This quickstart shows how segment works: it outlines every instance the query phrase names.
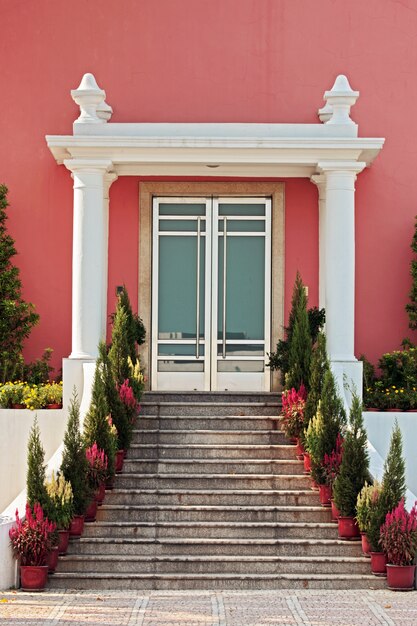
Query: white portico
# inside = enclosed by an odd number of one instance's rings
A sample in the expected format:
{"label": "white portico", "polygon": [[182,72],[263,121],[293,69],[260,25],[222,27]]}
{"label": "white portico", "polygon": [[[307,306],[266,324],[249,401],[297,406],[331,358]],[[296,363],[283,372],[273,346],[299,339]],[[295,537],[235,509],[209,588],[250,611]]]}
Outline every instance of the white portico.
{"label": "white portico", "polygon": [[361,389],[361,365],[354,356],[355,254],[355,178],[365,167],[369,167],[383,146],[384,139],[358,137],[358,128],[350,116],[350,108],[359,96],[350,86],[345,76],[339,76],[331,90],[324,93],[325,105],[318,113],[322,123],[310,124],[110,123],[112,109],[105,102],[105,92],[99,88],[92,74],[85,74],[78,88],[70,93],[80,108],[80,116],[73,124],[73,134],[68,136],[47,136],[47,143],[57,162],[66,166],[71,171],[74,181],[74,209],[72,307],[72,348],[70,359],[80,365],[96,358],[98,344],[104,333],[106,316],[107,286],[109,187],[118,176],[141,175],[181,177],[200,176],[208,180],[212,177],[256,178],[307,177],[319,188],[319,283],[320,305],[326,308],[326,329],[329,355],[340,386],[345,375]]}

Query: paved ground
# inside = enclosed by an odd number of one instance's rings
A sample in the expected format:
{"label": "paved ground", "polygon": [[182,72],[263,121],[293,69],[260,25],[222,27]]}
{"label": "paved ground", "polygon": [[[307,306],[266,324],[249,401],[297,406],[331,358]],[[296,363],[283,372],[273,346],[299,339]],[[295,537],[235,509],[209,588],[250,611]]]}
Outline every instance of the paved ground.
{"label": "paved ground", "polygon": [[417,592],[397,593],[386,591],[302,591],[195,592],[111,592],[99,593],[91,591],[76,592],[68,590],[61,592],[46,592],[38,594],[11,591],[0,593],[0,624],[15,626],[244,626],[417,626]]}

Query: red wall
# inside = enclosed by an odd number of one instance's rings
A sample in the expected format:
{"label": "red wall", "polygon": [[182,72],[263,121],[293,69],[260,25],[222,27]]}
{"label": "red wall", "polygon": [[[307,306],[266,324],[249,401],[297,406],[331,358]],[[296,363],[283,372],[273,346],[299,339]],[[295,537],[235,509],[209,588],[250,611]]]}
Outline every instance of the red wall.
{"label": "red wall", "polygon": [[[56,165],[45,143],[44,134],[69,134],[78,111],[69,94],[87,70],[93,72],[114,110],[112,121],[170,121],[317,122],[316,111],[338,72],[347,74],[353,87],[362,93],[351,113],[363,136],[386,136],[386,146],[372,168],[359,176],[357,187],[357,314],[356,349],[375,360],[381,352],[395,348],[408,331],[404,309],[410,284],[409,263],[417,194],[416,160],[417,116],[413,115],[417,93],[415,70],[417,66],[417,14],[414,0],[397,3],[378,0],[322,0],[318,3],[295,0],[81,0],[0,0],[2,35],[0,39],[0,73],[2,88],[0,126],[0,180],[9,186],[11,203],[9,228],[17,243],[25,297],[34,302],[42,318],[27,344],[27,357],[36,357],[46,345],[54,348],[56,365],[70,350],[72,187],[69,171]],[[286,296],[288,301],[297,267],[310,288],[310,303],[317,302],[317,199],[315,187],[307,181],[290,180],[286,190]],[[126,282],[135,301],[137,290],[138,179],[120,179],[111,188],[110,289],[109,300],[113,300],[114,286]]]}

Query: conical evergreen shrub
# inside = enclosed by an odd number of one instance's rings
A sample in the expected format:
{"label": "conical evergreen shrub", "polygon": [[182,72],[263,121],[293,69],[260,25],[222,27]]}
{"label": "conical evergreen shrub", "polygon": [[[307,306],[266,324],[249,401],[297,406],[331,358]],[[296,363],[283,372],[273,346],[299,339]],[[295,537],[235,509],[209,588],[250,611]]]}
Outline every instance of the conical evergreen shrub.
{"label": "conical evergreen shrub", "polygon": [[[417,330],[417,259],[415,255],[411,262],[410,268],[410,272],[412,279],[412,285],[411,289],[409,293],[409,298],[410,302],[406,306],[406,310],[408,314],[409,320],[409,328],[413,330]],[[416,215],[415,229],[411,245],[411,248],[414,254],[417,255],[417,217]]]}
{"label": "conical evergreen shrub", "polygon": [[329,368],[325,373],[320,403],[321,421],[322,425],[319,431],[316,435],[317,439],[316,444],[316,453],[314,458],[312,455],[311,474],[314,480],[319,484],[325,484],[326,480],[323,466],[324,454],[330,455],[335,448],[338,434],[340,433],[343,438],[346,422],[346,416],[343,404],[337,393],[336,384],[332,373]]}
{"label": "conical evergreen shrub", "polygon": [[401,499],[405,498],[406,492],[405,467],[405,463],[403,455],[402,436],[400,428],[396,419],[392,432],[389,451],[384,464],[384,471],[382,483],[382,500],[387,513],[396,507]]}
{"label": "conical evergreen shrub", "polygon": [[369,456],[367,450],[367,435],[363,420],[362,411],[362,405],[356,393],[353,393],[349,419],[349,427],[346,432],[343,444],[343,454],[339,472],[334,483],[333,490],[333,495],[336,506],[339,510],[342,516],[349,517],[354,517],[356,513],[356,505],[358,496],[366,482],[370,480],[369,467]]}
{"label": "conical evergreen shrub", "polygon": [[27,501],[33,509],[35,503],[40,503],[45,515],[49,518],[51,512],[52,504],[47,492],[45,484],[46,477],[45,466],[45,452],[40,439],[40,431],[36,415],[29,435],[27,450],[28,448],[27,461],[27,478],[26,482],[27,488]]}
{"label": "conical evergreen shrub", "polygon": [[396,507],[402,498],[405,498],[406,491],[405,472],[405,464],[403,456],[402,443],[402,434],[396,419],[391,436],[389,450],[384,465],[384,469],[381,490],[370,513],[370,527],[367,535],[373,551],[381,551],[380,540],[380,527],[384,523],[386,515]]}
{"label": "conical evergreen shrub", "polygon": [[110,361],[105,343],[101,342],[99,346],[99,355],[98,362],[101,366],[101,371],[104,385],[105,395],[108,407],[109,413],[117,430],[118,445],[118,449],[128,449],[131,441],[132,431],[132,427],[129,414],[124,403],[122,402],[114,379]]}
{"label": "conical evergreen shrub", "polygon": [[92,397],[90,406],[84,420],[83,433],[83,439],[85,448],[89,447],[96,443],[99,448],[107,455],[108,461],[108,471],[110,479],[115,474],[115,458],[117,447],[117,440],[115,441],[111,429],[109,409],[106,397],[106,390],[103,378],[103,366],[99,358],[96,365],[92,391]]}
{"label": "conical evergreen shrub", "polygon": [[293,328],[292,336],[289,340],[288,373],[285,380],[285,385],[286,389],[294,388],[298,390],[303,384],[308,392],[310,387],[310,373],[312,350],[312,344],[307,309],[307,298],[303,284],[300,276],[297,272],[296,284],[294,289],[295,293],[294,301],[295,305]]}
{"label": "conical evergreen shrub", "polygon": [[135,363],[137,354],[136,345],[141,345],[145,342],[146,332],[145,328],[141,319],[136,313],[133,313],[128,293],[126,288],[124,285],[122,290],[118,296],[118,306],[123,307],[127,315],[127,323],[126,327],[127,331],[127,337],[132,363]]}
{"label": "conical evergreen shrub", "polygon": [[112,374],[116,385],[122,385],[129,376],[130,372],[128,362],[128,358],[131,354],[128,338],[131,331],[129,324],[129,317],[124,307],[119,300],[117,306],[114,317],[113,323],[111,347],[108,354],[110,362]]}
{"label": "conical evergreen shrub", "polygon": [[305,423],[307,428],[310,421],[316,413],[317,409],[322,393],[325,374],[330,368],[329,361],[326,350],[326,338],[324,333],[320,332],[317,338],[317,342],[312,354],[310,370],[310,389],[307,398],[305,410]]}
{"label": "conical evergreen shrub", "polygon": [[77,396],[75,389],[70,401],[68,418],[66,430],[63,442],[64,443],[62,460],[60,470],[66,481],[70,482],[72,488],[74,513],[77,515],[84,515],[92,495],[88,486],[87,479],[88,465],[85,452],[85,447],[83,443],[80,428],[80,421],[79,402]]}

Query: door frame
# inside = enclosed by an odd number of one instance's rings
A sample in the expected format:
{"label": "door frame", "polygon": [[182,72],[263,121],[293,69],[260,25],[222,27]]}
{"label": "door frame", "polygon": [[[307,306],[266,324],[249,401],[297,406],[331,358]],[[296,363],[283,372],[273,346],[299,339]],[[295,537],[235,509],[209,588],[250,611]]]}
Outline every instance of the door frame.
{"label": "door frame", "polygon": [[[209,182],[139,182],[139,261],[138,310],[147,331],[147,340],[140,348],[141,363],[147,378],[146,388],[150,388],[151,360],[152,286],[152,200],[154,196],[173,197],[205,197],[210,196],[233,197],[270,196],[272,200],[271,227],[271,350],[275,346],[279,339],[283,338],[284,318],[284,289],[285,231],[284,182]],[[279,375],[274,371],[271,375],[271,390],[280,389]]]}

